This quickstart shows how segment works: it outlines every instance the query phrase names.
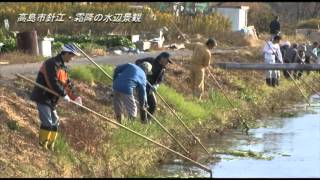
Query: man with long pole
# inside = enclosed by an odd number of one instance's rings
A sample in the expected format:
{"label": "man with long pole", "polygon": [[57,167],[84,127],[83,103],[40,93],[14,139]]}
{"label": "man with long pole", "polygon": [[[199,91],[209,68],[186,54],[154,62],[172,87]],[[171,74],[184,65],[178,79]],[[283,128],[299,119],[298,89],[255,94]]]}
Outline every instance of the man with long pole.
{"label": "man with long pole", "polygon": [[[43,63],[37,76],[36,82],[50,89],[60,95],[65,101],[70,102],[70,99],[82,104],[81,97],[77,96],[72,89],[72,83],[68,76],[68,72],[65,63],[72,61],[74,56],[78,56],[80,55],[72,44],[66,44],[63,48],[60,54],[55,57],[49,59]],[[39,143],[44,149],[49,149],[54,150],[54,144],[56,140],[58,133],[59,122],[59,118],[57,114],[56,107],[59,97],[53,95],[45,91],[37,86],[35,86],[32,92],[31,97],[32,101],[36,102],[40,120]]]}
{"label": "man with long pole", "polygon": [[[141,59],[136,60],[135,62],[138,66],[139,65],[146,62],[150,63],[152,66],[152,73],[148,74],[147,77],[148,83],[146,88],[147,96],[148,108],[147,108],[149,113],[153,115],[155,114],[157,104],[157,100],[154,91],[155,93],[159,85],[163,81],[166,68],[167,64],[169,63],[171,64],[172,62],[170,58],[170,54],[166,52],[162,52],[155,58],[149,57]],[[148,119],[150,119],[150,117],[148,114]]]}
{"label": "man with long pole", "polygon": [[211,38],[209,38],[205,44],[201,43],[196,43],[192,44],[187,41],[186,40],[185,47],[193,51],[193,53],[191,59],[190,77],[191,79],[191,87],[193,92],[193,96],[201,100],[202,96],[204,92],[204,85],[205,69],[210,66],[211,58],[211,54],[210,50],[217,46],[217,43],[215,39]]}
{"label": "man with long pole", "polygon": [[[210,178],[212,178],[212,170],[209,168],[187,157],[178,152],[175,151],[155,141],[137,132],[110,119],[90,109],[75,101],[71,100],[69,102],[78,106],[85,110],[90,112],[96,115],[97,116],[102,118],[108,121],[108,122],[118,126],[134,134],[147,140],[152,143],[157,145],[185,159],[202,169],[210,173]],[[34,82],[31,80],[19,74],[16,74],[16,76],[31,83],[35,85],[35,87],[39,88],[44,91],[51,94],[53,96],[60,97],[60,95],[54,91],[36,82]]]}

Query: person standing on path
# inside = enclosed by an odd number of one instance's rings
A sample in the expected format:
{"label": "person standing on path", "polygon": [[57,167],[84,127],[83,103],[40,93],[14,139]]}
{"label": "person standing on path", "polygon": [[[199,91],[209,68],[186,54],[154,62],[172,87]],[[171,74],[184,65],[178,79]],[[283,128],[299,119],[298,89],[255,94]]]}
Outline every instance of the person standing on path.
{"label": "person standing on path", "polygon": [[[284,61],[287,63],[293,63],[295,62],[298,55],[298,44],[294,43],[293,43],[291,47],[288,50],[285,56]],[[291,75],[293,71],[289,70],[285,70],[286,73],[283,75],[287,78],[290,78],[289,72]]]}
{"label": "person standing on path", "polygon": [[274,20],[272,21],[271,22],[269,26],[270,30],[271,38],[271,42],[273,39],[276,35],[280,35],[280,32],[281,26],[279,22],[279,16],[275,16]]}
{"label": "person standing on path", "polygon": [[[282,56],[282,58],[284,61],[284,63],[290,63],[289,60],[288,62],[286,58],[285,58],[288,51],[289,51],[291,44],[289,41],[285,41],[287,42],[281,43],[280,48]],[[289,77],[288,71],[287,70],[283,70],[284,77],[287,78]]]}
{"label": "person standing on path", "polygon": [[[301,64],[305,64],[305,53],[307,50],[306,46],[303,44],[301,44],[298,48],[298,52],[294,62],[295,63]],[[293,76],[294,78],[299,79],[300,79],[303,74],[303,70],[295,70]]]}
{"label": "person standing on path", "polygon": [[[279,45],[281,38],[280,36],[276,35],[273,40],[274,41],[270,41],[266,42],[266,44],[263,49],[264,58],[264,62],[267,64],[283,63],[282,56]],[[266,73],[266,81],[267,85],[272,86],[274,87],[279,85],[280,71],[278,70],[267,70]]]}

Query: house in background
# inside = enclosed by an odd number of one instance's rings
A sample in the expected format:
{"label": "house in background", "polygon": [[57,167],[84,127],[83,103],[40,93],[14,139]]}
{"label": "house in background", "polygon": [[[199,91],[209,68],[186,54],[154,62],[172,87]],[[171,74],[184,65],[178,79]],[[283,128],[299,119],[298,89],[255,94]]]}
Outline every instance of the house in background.
{"label": "house in background", "polygon": [[209,10],[209,3],[207,2],[203,3],[197,2],[160,2],[158,3],[154,3],[156,4],[155,7],[159,8],[160,11],[180,11],[180,12],[176,14],[182,14],[182,11],[184,14],[193,15],[197,12],[198,13],[202,13],[206,14],[210,13]]}
{"label": "house in background", "polygon": [[232,31],[238,31],[242,29],[243,28],[248,26],[248,14],[249,6],[235,5],[223,5],[215,7],[212,8],[212,12],[217,12],[227,17],[231,20],[232,26]]}
{"label": "house in background", "polygon": [[250,3],[232,2],[207,2],[203,3],[189,2],[184,2],[168,3],[162,2],[157,4],[158,8],[159,6],[160,11],[166,11],[171,10],[170,5],[174,7],[175,6],[183,6],[183,12],[186,14],[193,15],[197,12],[209,15],[208,14],[212,13],[217,12],[227,17],[231,20],[232,26],[232,31],[238,31],[242,29],[243,28],[248,26],[248,12]]}
{"label": "house in background", "polygon": [[244,28],[248,26],[248,12],[250,3],[242,2],[158,2],[154,3],[144,3],[145,5],[147,4],[159,9],[161,11],[168,11],[174,13],[177,17],[181,14],[185,14],[195,16],[198,12],[203,14],[208,15],[215,12],[219,13],[226,17],[230,19],[232,25],[231,27],[232,31],[239,31]]}

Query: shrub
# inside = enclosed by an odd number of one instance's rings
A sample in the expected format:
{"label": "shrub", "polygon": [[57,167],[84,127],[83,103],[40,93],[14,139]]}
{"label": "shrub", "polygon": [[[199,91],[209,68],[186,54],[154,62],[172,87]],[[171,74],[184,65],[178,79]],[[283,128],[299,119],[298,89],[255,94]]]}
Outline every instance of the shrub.
{"label": "shrub", "polygon": [[4,43],[4,45],[1,49],[1,52],[10,52],[16,49],[17,46],[15,38],[12,34],[8,33],[9,32],[1,28],[0,29],[0,42]]}
{"label": "shrub", "polygon": [[3,42],[4,44],[5,45],[1,48],[1,52],[10,52],[16,50],[17,46],[15,38],[8,36],[10,37],[6,37]]}
{"label": "shrub", "polygon": [[269,26],[270,22],[274,19],[274,14],[269,4],[265,3],[252,3],[248,12],[248,25],[254,25],[255,28],[257,32],[261,33],[265,32],[269,32]]}
{"label": "shrub", "polygon": [[81,23],[77,23],[72,20],[66,19],[62,27],[59,22],[49,23],[38,22],[32,23],[21,23],[17,21],[19,14],[24,13],[30,14],[31,13],[38,14],[45,13],[43,14],[56,13],[63,13],[67,16],[71,16],[75,17],[76,13],[85,12],[97,14],[99,13],[103,14],[114,13],[123,13],[130,12],[129,6],[125,3],[108,3],[104,2],[100,3],[95,3],[84,5],[79,4],[81,3],[68,2],[60,3],[35,2],[29,3],[20,3],[20,1],[18,6],[17,3],[0,3],[0,19],[9,19],[10,24],[12,30],[17,31],[15,30],[22,31],[31,30],[35,29],[39,35],[43,36],[47,34],[48,29],[50,29],[51,33],[60,33],[72,35],[73,34],[80,34],[85,31],[88,32],[89,28],[93,30],[93,32],[98,32],[102,33],[108,30],[112,30],[115,26],[110,23],[89,23],[85,26]]}
{"label": "shrub", "polygon": [[20,126],[17,121],[11,120],[12,121],[8,121],[7,124],[8,128],[11,130],[17,130],[21,127]]}
{"label": "shrub", "polygon": [[56,34],[52,36],[55,40],[55,42],[59,42],[63,44],[64,44],[72,42],[78,43],[80,46],[80,48],[84,48],[85,47],[90,45],[88,44],[92,44],[89,46],[95,47],[99,47],[104,46],[108,48],[110,47],[119,46],[123,46],[131,48],[135,48],[135,45],[127,38],[123,36],[114,36],[110,35],[102,37],[95,37],[87,35],[77,35],[73,36]]}
{"label": "shrub", "polygon": [[155,15],[157,19],[155,20],[157,21],[152,21],[147,24],[150,24],[149,28],[153,28],[151,27],[155,26],[158,28],[164,26],[169,27],[171,32],[170,33],[171,36],[176,36],[181,34],[176,30],[178,29],[174,27],[173,23],[175,23],[180,30],[184,33],[189,34],[201,34],[208,37],[211,36],[215,37],[219,37],[219,35],[225,32],[229,32],[231,29],[231,22],[229,19],[222,15],[218,13],[214,13],[209,15],[200,15],[193,17],[188,15],[184,15],[177,17],[169,13],[156,12]]}
{"label": "shrub", "polygon": [[59,53],[64,45],[65,44],[59,41],[57,42],[58,41],[54,41],[52,44],[52,48],[54,53]]}
{"label": "shrub", "polygon": [[[154,32],[164,26],[168,27],[172,33],[171,37],[176,38],[178,34],[177,30],[171,23],[175,22],[182,32],[190,34],[198,33],[207,36],[220,36],[216,34],[231,30],[231,25],[230,20],[223,16],[218,14],[214,14],[202,16],[202,15],[194,17],[187,15],[176,17],[170,13],[155,11],[152,10],[146,6],[142,9],[129,8],[128,3],[95,3],[84,5],[77,3],[19,3],[19,7],[14,3],[0,3],[0,19],[8,18],[11,23],[11,30],[17,31],[36,30],[39,36],[46,36],[49,29],[52,34],[56,34],[79,35],[91,31],[93,35],[104,36],[113,32],[116,32],[120,34],[140,34],[144,31]],[[83,12],[88,12],[96,14],[100,13],[106,15],[106,14],[121,13],[142,13],[142,18],[141,23],[123,23],[119,24],[115,23],[107,23],[103,22],[97,23],[90,22],[84,23],[78,23],[68,19],[65,20],[62,26],[60,22],[46,23],[41,22],[29,23],[18,23],[17,20],[21,12],[29,14],[32,13],[36,14],[61,13],[75,17],[76,13]],[[120,41],[120,45],[127,43],[125,39],[117,39],[114,41]],[[88,43],[87,36],[83,36],[83,41]],[[66,41],[62,40],[60,41],[64,43]]]}

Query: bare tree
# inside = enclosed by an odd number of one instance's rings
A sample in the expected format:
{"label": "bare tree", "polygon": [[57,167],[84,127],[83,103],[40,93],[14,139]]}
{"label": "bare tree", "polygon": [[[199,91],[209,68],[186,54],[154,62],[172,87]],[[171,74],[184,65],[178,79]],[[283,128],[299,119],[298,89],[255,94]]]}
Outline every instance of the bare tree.
{"label": "bare tree", "polygon": [[281,17],[282,20],[288,23],[295,24],[302,20],[310,19],[311,18],[315,18],[319,17],[320,13],[319,12],[320,6],[320,2],[279,2],[275,3],[271,2],[273,3],[269,3],[272,8],[275,12],[277,14]]}

